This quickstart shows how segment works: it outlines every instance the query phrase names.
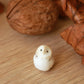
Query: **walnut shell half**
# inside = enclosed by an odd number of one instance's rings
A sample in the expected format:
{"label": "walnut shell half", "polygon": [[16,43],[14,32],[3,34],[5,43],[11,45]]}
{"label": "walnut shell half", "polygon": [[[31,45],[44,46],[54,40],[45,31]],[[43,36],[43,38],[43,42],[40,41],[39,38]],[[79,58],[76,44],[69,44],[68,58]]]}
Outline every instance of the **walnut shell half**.
{"label": "walnut shell half", "polygon": [[25,34],[35,35],[42,34],[49,32],[52,30],[56,22],[58,16],[57,9],[53,1],[54,0],[11,0],[8,5],[7,12],[7,19],[9,23],[11,26],[12,27],[19,32]]}
{"label": "walnut shell half", "polygon": [[74,23],[79,24],[84,23],[84,0],[61,0],[62,7],[64,11],[64,12],[68,17],[74,21]]}

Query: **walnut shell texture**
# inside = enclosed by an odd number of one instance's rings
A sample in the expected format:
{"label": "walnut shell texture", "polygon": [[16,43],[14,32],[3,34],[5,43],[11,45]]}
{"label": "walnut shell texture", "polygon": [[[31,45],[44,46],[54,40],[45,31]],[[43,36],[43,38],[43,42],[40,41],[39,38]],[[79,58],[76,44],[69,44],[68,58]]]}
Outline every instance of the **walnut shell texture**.
{"label": "walnut shell texture", "polygon": [[51,31],[54,27],[56,23],[58,16],[57,8],[56,7],[53,1],[54,0],[11,0],[8,5],[7,14],[7,19],[9,23],[11,26],[12,27],[19,32],[24,34],[37,35],[46,33]]}
{"label": "walnut shell texture", "polygon": [[84,23],[84,0],[61,0],[62,7],[65,13],[68,17],[74,21],[74,23],[81,24],[79,23]]}
{"label": "walnut shell texture", "polygon": [[61,35],[65,41],[71,45],[72,45],[72,46],[76,52],[80,55],[84,56],[84,24],[73,24],[75,25],[71,26],[65,30],[65,31],[61,33]]}

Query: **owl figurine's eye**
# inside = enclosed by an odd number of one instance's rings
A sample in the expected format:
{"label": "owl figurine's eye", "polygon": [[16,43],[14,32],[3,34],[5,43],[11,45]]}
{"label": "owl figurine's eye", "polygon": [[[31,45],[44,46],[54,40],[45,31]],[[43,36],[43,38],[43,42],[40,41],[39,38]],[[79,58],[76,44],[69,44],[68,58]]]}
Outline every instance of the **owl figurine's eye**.
{"label": "owl figurine's eye", "polygon": [[46,52],[48,53],[50,51],[47,50]]}
{"label": "owl figurine's eye", "polygon": [[42,49],[39,50],[42,51]]}

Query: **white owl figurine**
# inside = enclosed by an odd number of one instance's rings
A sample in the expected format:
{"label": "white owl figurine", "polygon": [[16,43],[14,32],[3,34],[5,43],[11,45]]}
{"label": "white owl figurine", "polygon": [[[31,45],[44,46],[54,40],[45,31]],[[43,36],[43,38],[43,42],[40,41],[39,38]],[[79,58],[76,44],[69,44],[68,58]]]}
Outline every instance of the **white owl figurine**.
{"label": "white owl figurine", "polygon": [[45,45],[40,45],[42,46],[38,47],[38,49],[37,49],[33,59],[34,63],[34,66],[38,69],[42,71],[47,71],[51,69],[54,64],[54,58],[53,58],[51,49],[47,46]]}

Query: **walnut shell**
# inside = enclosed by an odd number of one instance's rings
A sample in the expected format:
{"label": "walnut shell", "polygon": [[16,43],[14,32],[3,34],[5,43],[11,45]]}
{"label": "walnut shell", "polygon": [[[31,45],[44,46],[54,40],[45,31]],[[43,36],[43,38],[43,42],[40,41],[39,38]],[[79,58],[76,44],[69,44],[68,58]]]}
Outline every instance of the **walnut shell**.
{"label": "walnut shell", "polygon": [[79,23],[84,23],[84,0],[61,0],[62,6],[63,9],[65,13],[68,17],[74,21],[74,23],[81,24]]}
{"label": "walnut shell", "polygon": [[7,12],[7,19],[10,25],[16,30],[21,33],[26,34],[34,35],[43,34],[49,32],[53,29],[57,19],[58,15],[57,11],[56,11],[57,9],[53,1],[51,0],[13,0],[9,2]]}
{"label": "walnut shell", "polygon": [[0,4],[0,14],[3,13],[4,9],[4,6],[1,2]]}

